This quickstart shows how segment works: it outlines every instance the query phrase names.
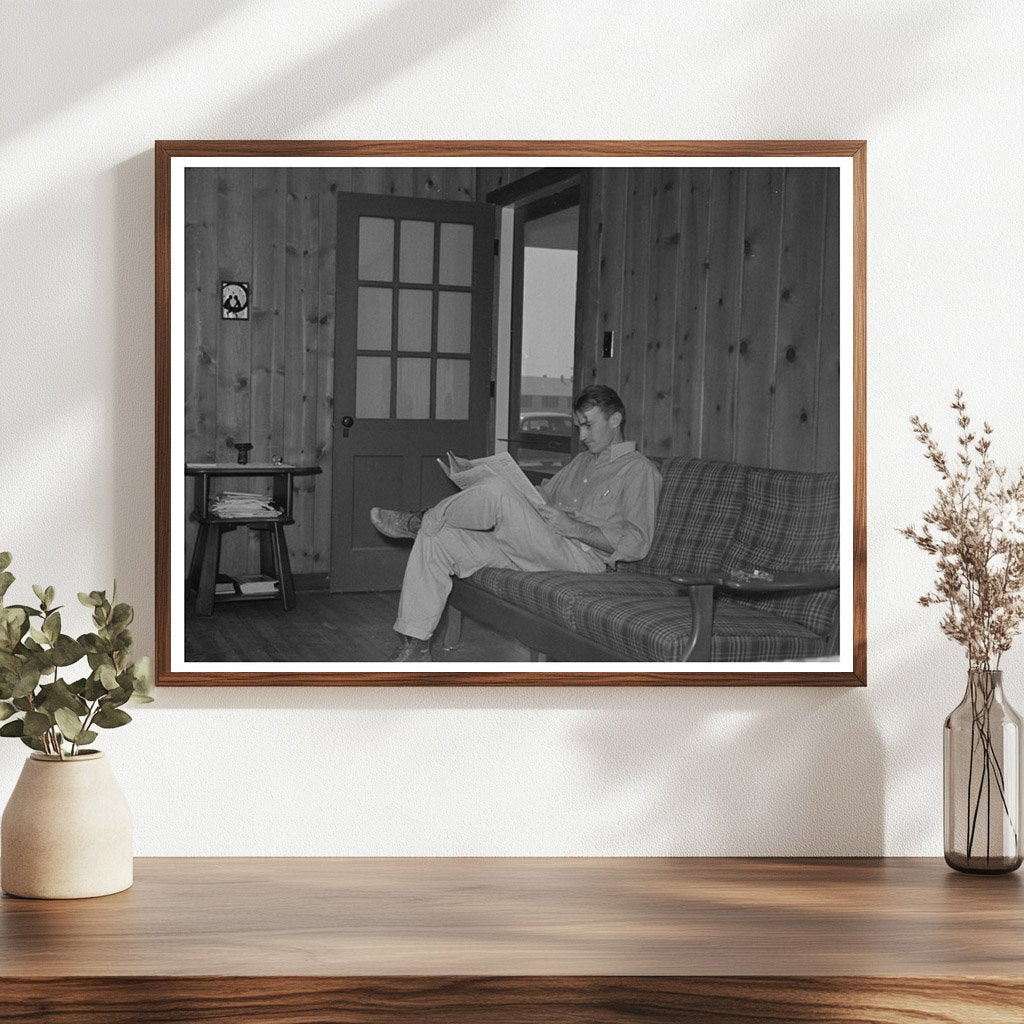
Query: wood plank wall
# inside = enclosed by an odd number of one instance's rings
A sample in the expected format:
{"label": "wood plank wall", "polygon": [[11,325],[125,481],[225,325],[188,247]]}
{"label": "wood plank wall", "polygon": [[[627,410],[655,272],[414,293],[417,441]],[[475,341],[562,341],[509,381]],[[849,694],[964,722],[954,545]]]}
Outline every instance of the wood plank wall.
{"label": "wood plank wall", "polygon": [[[295,525],[288,529],[292,569],[309,583],[325,582],[330,562],[330,504],[332,469],[334,310],[337,192],[352,192],[471,201],[477,192],[473,168],[376,168],[189,168],[185,177],[185,455],[187,461],[235,461],[234,442],[251,441],[253,462],[268,462],[276,454],[288,462],[320,465],[323,474],[296,480]],[[242,528],[225,536],[221,565],[226,574],[255,574],[259,565],[257,537]],[[251,305],[249,321],[221,320],[219,302],[220,280],[250,281]],[[233,481],[231,489],[262,491],[268,482],[255,479]],[[192,550],[194,527],[189,523],[186,551]]]}
{"label": "wood plank wall", "polygon": [[[621,392],[629,414],[628,435],[651,455],[696,455],[782,468],[825,470],[838,467],[838,173],[813,169],[614,168],[593,171],[584,183],[575,383],[606,382]],[[529,168],[320,168],[188,169],[185,194],[185,402],[186,458],[190,461],[234,460],[233,441],[252,441],[252,461],[283,460],[321,465],[322,475],[298,481],[290,548],[294,572],[322,580],[329,573],[336,209],[338,191],[469,200],[523,177]],[[257,540],[243,529],[226,536],[222,564],[228,574],[258,571]],[[243,280],[252,282],[250,321],[220,320],[219,281]],[[615,332],[614,355],[601,356],[605,330]]]}
{"label": "wood plank wall", "polygon": [[[634,168],[595,170],[584,191],[575,383],[604,382],[618,389],[627,407],[628,433],[648,455],[709,457],[777,468],[822,471],[838,468],[839,331],[838,288],[838,171],[822,169],[742,169]],[[603,334],[610,329],[616,338],[613,357],[602,357]]]}

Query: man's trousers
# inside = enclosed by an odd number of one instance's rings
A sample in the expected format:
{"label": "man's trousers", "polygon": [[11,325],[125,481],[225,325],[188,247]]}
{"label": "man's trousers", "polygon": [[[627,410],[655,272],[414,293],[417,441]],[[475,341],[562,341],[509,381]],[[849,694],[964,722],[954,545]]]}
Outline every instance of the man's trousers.
{"label": "man's trousers", "polygon": [[594,573],[605,571],[605,563],[597,552],[554,532],[520,493],[500,478],[473,486],[439,503],[425,514],[406,567],[395,628],[396,632],[421,639],[429,639],[440,622],[451,588],[451,576],[466,578],[485,566],[529,571],[560,570]]}

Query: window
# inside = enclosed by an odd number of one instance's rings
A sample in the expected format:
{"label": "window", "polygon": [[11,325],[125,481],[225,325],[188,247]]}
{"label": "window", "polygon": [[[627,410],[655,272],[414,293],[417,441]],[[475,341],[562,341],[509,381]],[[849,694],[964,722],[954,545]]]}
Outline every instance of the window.
{"label": "window", "polygon": [[356,418],[361,419],[469,420],[472,321],[472,262],[474,239],[474,224],[402,217],[360,215],[358,219],[356,349]]}

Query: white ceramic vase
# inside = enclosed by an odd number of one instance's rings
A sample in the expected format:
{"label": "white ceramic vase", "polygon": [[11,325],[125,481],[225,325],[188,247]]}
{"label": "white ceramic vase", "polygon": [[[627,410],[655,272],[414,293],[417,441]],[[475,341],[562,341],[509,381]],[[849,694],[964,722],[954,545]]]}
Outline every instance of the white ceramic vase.
{"label": "white ceramic vase", "polygon": [[58,757],[34,752],[26,761],[3,815],[0,830],[0,887],[10,895],[44,899],[68,899],[108,895],[131,887],[133,878],[132,824],[130,810],[103,752],[89,751],[61,761]]}

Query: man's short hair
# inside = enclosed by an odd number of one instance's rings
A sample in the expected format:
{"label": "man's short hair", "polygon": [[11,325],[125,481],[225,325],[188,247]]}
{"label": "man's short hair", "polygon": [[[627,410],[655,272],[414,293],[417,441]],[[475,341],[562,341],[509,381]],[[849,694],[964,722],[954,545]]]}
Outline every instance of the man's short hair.
{"label": "man's short hair", "polygon": [[625,420],[625,407],[619,395],[610,387],[600,384],[593,384],[584,388],[575,399],[572,410],[577,413],[584,413],[591,408],[598,407],[606,419],[617,412],[621,414],[623,424]]}

